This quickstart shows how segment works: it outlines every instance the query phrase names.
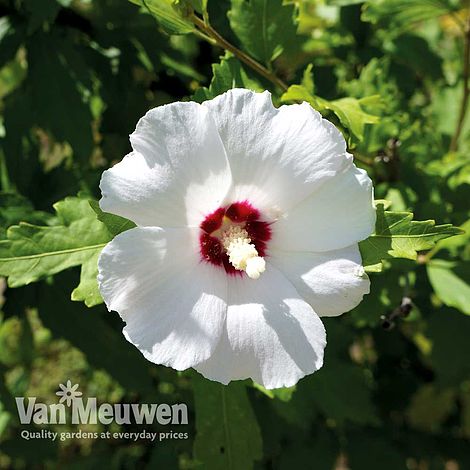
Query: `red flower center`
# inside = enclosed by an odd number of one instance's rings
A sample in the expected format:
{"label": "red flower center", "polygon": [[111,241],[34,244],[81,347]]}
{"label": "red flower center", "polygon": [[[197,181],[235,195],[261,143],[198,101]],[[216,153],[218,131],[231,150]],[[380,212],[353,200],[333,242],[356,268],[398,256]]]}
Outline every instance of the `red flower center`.
{"label": "red flower center", "polygon": [[232,225],[237,225],[247,232],[252,244],[254,245],[260,257],[266,256],[267,243],[271,237],[271,232],[270,223],[261,220],[260,212],[256,209],[248,202],[236,202],[226,207],[221,207],[207,216],[200,225],[201,230],[200,237],[200,252],[202,260],[216,266],[223,267],[228,274],[244,273],[234,268],[231,263],[222,243],[222,234],[224,227]]}

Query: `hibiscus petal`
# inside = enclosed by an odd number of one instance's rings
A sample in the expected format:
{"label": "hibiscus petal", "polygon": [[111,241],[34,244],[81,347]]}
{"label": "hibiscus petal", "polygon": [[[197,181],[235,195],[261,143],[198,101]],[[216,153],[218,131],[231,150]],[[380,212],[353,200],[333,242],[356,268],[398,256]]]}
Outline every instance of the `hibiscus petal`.
{"label": "hibiscus petal", "polygon": [[214,122],[207,108],[195,103],[180,102],[158,107],[151,110],[140,120],[135,131],[130,137],[134,151],[125,157],[122,161],[103,173],[100,185],[103,197],[100,202],[102,210],[123,216],[142,226],[162,226],[177,227],[198,225],[205,215],[212,212],[219,207],[230,186],[231,176],[228,161]]}
{"label": "hibiscus petal", "polygon": [[340,132],[307,103],[297,105],[281,106],[278,110],[273,106],[270,92],[258,93],[242,89],[234,89],[202,104],[210,110],[215,120],[230,163],[234,185],[228,196],[230,202],[248,200],[270,218],[275,219],[278,214],[294,206],[325,181],[352,164],[351,157],[346,151],[346,144]]}
{"label": "hibiscus petal", "polygon": [[320,252],[344,248],[368,237],[374,230],[376,216],[373,204],[373,190],[372,183],[366,172],[355,167],[351,167],[348,171],[339,174],[333,178],[272,226],[273,239],[270,243],[272,247],[276,247],[284,251],[309,251]]}
{"label": "hibiscus petal", "polygon": [[210,356],[219,340],[223,327],[226,313],[227,279],[219,270],[200,261],[198,252],[197,229],[134,228],[119,235],[103,249],[99,259],[99,273],[98,280],[101,293],[109,310],[116,310],[127,324],[124,329],[125,337],[140,350],[149,361],[182,370],[206,359]]}
{"label": "hibiscus petal", "polygon": [[292,282],[298,292],[313,308],[321,316],[336,316],[348,311],[357,306],[361,301],[364,295],[369,293],[370,287],[370,282],[361,265],[361,257],[357,244],[343,249],[321,253],[305,252],[286,252],[278,250],[271,250],[269,261],[274,265]]}
{"label": "hibiscus petal", "polygon": [[216,349],[209,359],[194,367],[206,377],[226,384],[232,380],[250,378],[269,389],[292,386],[301,378],[319,369],[323,363],[323,351],[326,344],[326,335],[322,322],[309,305],[301,299],[292,285],[277,269],[270,265],[257,281],[246,278],[231,278],[229,284],[229,306],[227,311],[226,328]]}

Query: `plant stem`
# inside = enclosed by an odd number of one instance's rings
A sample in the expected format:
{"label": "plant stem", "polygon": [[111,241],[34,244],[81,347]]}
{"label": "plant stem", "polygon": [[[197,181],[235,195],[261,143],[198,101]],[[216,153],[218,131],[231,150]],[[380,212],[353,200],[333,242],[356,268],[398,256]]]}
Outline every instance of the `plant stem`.
{"label": "plant stem", "polygon": [[357,153],[353,153],[353,158],[367,166],[372,166],[374,165],[374,161],[373,159],[362,155]]}
{"label": "plant stem", "polygon": [[204,22],[201,18],[193,14],[190,18],[199,31],[214,41],[217,45],[230,52],[241,61],[265,78],[284,91],[288,90],[288,85],[264,66],[229,42],[218,33],[208,22]]}
{"label": "plant stem", "polygon": [[452,152],[458,151],[458,143],[464,124],[468,106],[469,106],[470,86],[470,13],[469,13],[466,24],[465,29],[464,59],[463,78],[464,83],[463,88],[463,95],[459,115],[455,132],[452,138],[449,150]]}

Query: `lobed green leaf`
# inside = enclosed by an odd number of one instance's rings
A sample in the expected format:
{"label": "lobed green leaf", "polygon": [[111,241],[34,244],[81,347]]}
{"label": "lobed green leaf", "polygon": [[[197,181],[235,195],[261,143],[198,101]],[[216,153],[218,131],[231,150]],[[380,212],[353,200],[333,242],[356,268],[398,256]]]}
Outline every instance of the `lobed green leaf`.
{"label": "lobed green leaf", "polygon": [[89,259],[82,263],[79,285],[72,291],[71,298],[72,301],[83,301],[87,307],[92,307],[101,304],[103,300],[100,293],[97,281],[98,271],[98,261],[100,250],[92,254]]}
{"label": "lobed green leaf", "polygon": [[201,102],[211,99],[233,88],[245,88],[257,91],[261,91],[260,87],[254,80],[250,79],[238,60],[228,53],[221,60],[220,64],[213,64],[212,66],[213,76],[209,88],[205,87],[199,88],[196,92],[193,97],[196,101]]}
{"label": "lobed green leaf", "polygon": [[375,233],[359,244],[363,262],[366,271],[381,271],[383,260],[393,258],[402,258],[415,260],[419,251],[432,249],[439,240],[464,233],[461,229],[450,224],[436,225],[434,220],[420,221],[413,221],[413,214],[409,212],[398,212],[386,211],[382,202],[377,204],[377,215]]}
{"label": "lobed green leaf", "polygon": [[186,34],[196,31],[193,23],[182,14],[182,10],[177,8],[177,2],[174,0],[129,0],[133,3],[142,6],[153,15],[165,31],[170,34]]}
{"label": "lobed green leaf", "polygon": [[70,197],[54,205],[59,223],[53,226],[38,226],[25,223],[10,227],[7,231],[7,239],[0,241],[0,275],[8,277],[8,286],[17,287],[31,283],[47,276],[52,275],[71,267],[83,264],[94,258],[112,237],[106,226],[97,219],[87,200],[74,197]]}
{"label": "lobed green leaf", "polygon": [[114,236],[120,233],[130,229],[136,227],[135,223],[123,217],[113,214],[102,211],[97,200],[89,200],[89,204],[96,214],[98,220],[104,224],[110,233]]}
{"label": "lobed green leaf", "polygon": [[[79,284],[72,292],[71,299],[74,301],[83,301],[87,307],[91,307],[102,303],[103,301],[97,284],[98,268],[98,260],[101,250],[95,253],[82,264]],[[104,213],[101,209],[97,200],[90,200],[89,203],[91,207],[95,212],[98,220],[104,224],[109,232],[113,237],[120,233],[135,227],[134,223],[122,217],[109,213]]]}
{"label": "lobed green leaf", "polygon": [[363,140],[364,136],[365,125],[377,123],[380,118],[367,112],[362,107],[366,105],[377,107],[380,101],[380,97],[376,95],[359,99],[348,97],[330,101],[321,98],[313,94],[303,85],[293,85],[281,96],[281,101],[286,102],[290,102],[295,101],[300,102],[304,101],[309,103],[310,105],[321,113],[327,115],[330,110],[338,117],[342,125],[350,131],[359,141]]}

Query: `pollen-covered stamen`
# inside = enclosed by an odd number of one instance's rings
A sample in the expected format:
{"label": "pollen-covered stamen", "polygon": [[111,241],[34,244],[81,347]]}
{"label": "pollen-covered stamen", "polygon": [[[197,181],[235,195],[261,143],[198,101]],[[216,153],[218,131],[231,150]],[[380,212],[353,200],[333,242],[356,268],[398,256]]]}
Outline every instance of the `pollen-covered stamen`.
{"label": "pollen-covered stamen", "polygon": [[[228,275],[242,275],[246,273],[249,277],[256,278],[265,270],[265,263],[264,258],[267,254],[268,243],[271,238],[271,224],[263,220],[260,212],[247,201],[239,201],[219,208],[206,216],[200,225],[199,241],[201,260],[215,266],[223,268]],[[236,230],[238,234],[230,232],[225,236],[226,240],[233,238],[243,238],[241,246],[233,246],[231,249],[228,243],[229,251],[223,244],[223,235],[229,230]]]}
{"label": "pollen-covered stamen", "polygon": [[222,233],[222,244],[229,258],[230,263],[236,270],[245,271],[248,276],[253,279],[258,279],[265,270],[265,261],[263,257],[258,256],[258,252],[254,244],[251,243],[251,239],[245,229],[237,225],[231,225]]}

